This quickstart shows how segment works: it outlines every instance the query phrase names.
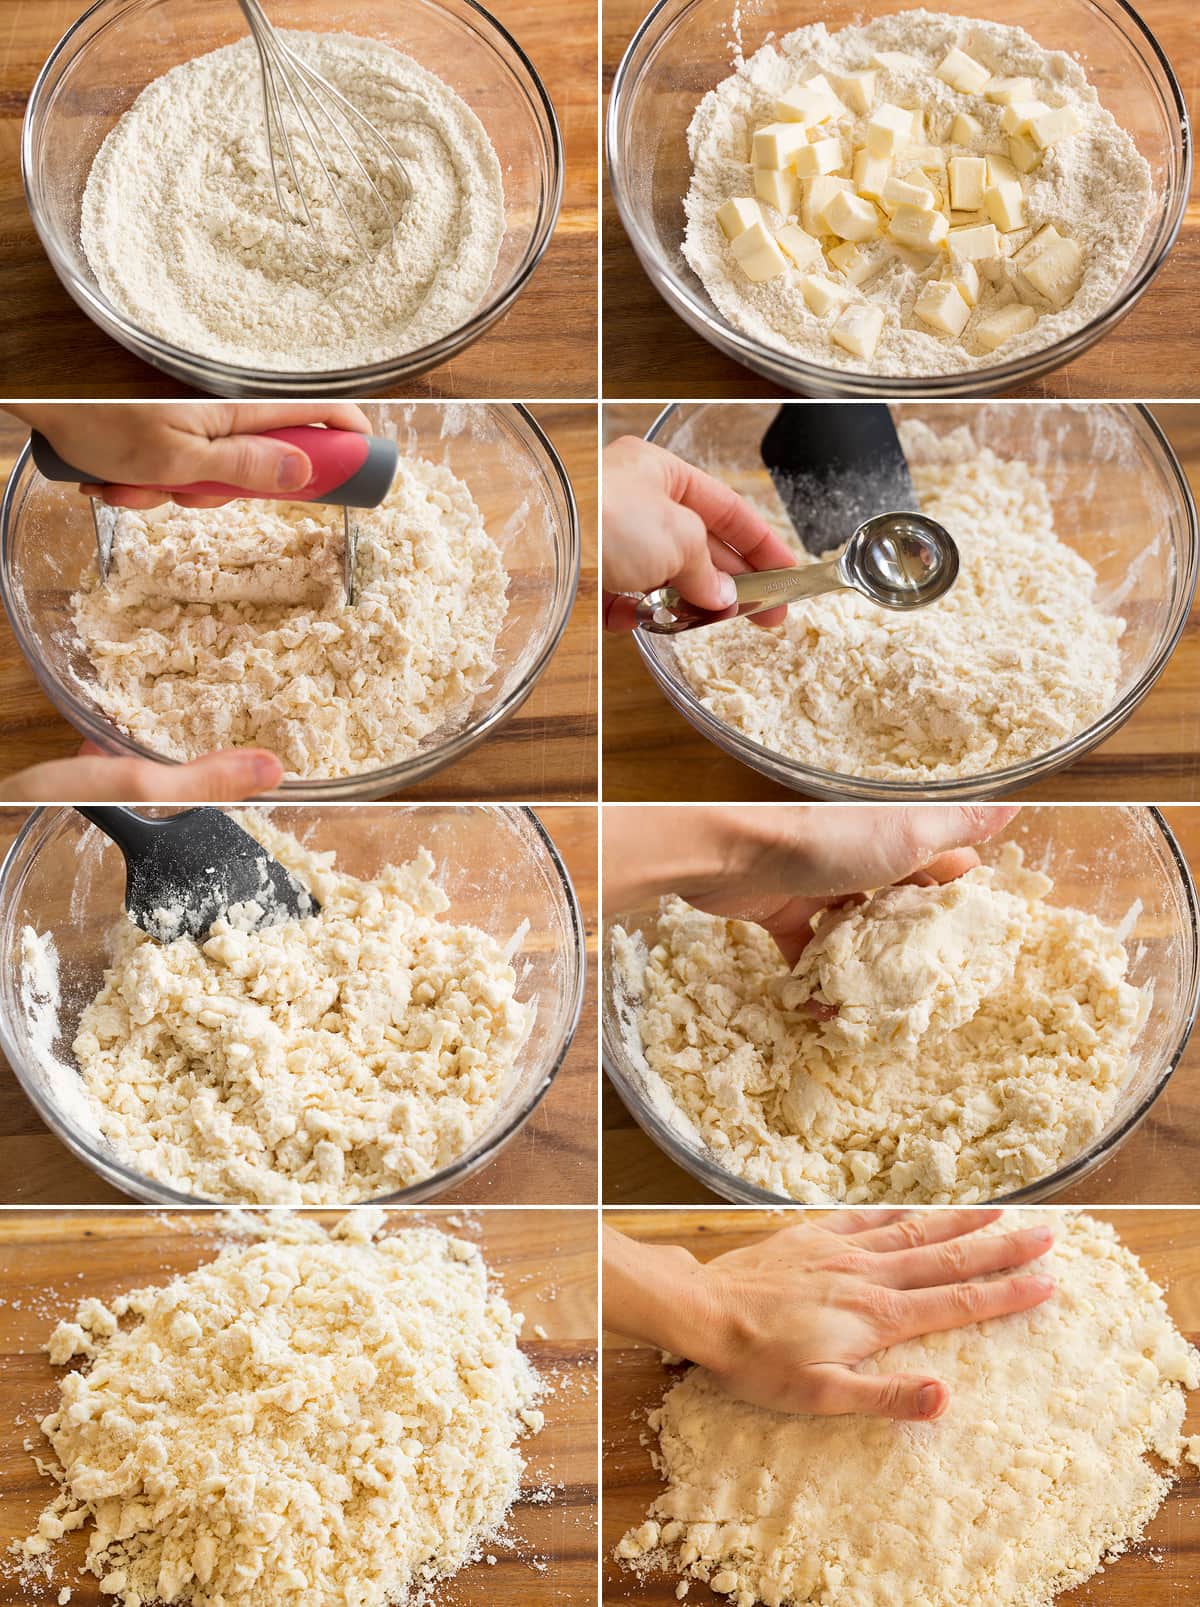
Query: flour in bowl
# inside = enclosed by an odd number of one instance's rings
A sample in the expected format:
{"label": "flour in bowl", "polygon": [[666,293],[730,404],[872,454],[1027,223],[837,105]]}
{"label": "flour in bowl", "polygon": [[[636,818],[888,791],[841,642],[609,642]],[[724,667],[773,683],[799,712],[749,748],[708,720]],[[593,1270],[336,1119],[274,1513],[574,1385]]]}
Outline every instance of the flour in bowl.
{"label": "flour in bowl", "polygon": [[[466,322],[487,296],[504,234],[504,195],[500,164],[482,123],[455,92],[412,59],[378,41],[347,34],[287,32],[284,40],[379,129],[407,167],[413,194],[403,201],[387,169],[372,156],[368,169],[399,219],[394,230],[355,166],[329,134],[327,152],[343,201],[368,249],[363,254],[305,136],[293,130],[293,153],[316,228],[282,221],[273,184],[257,51],[249,39],[185,62],[151,83],[106,138],[92,166],[82,202],[82,248],[104,294],[141,329],[188,352],[252,369],[316,373],[381,362],[435,342]],[[301,210],[280,150],[277,163],[292,212]]]}
{"label": "flour in bowl", "polygon": [[433,734],[460,726],[496,670],[496,641],[506,615],[508,578],[498,549],[467,486],[445,467],[417,458],[401,458],[392,489],[381,508],[352,513],[359,525],[357,603],[349,607],[343,588],[342,510],[243,499],[218,510],[188,510],[171,505],[147,512],[120,512],[108,580],[91,568],[73,602],[75,629],[96,674],[87,691],[123,731],[156,753],[182,761],[223,746],[262,746],[278,754],[289,776],[316,778],[355,776],[401,762]]}

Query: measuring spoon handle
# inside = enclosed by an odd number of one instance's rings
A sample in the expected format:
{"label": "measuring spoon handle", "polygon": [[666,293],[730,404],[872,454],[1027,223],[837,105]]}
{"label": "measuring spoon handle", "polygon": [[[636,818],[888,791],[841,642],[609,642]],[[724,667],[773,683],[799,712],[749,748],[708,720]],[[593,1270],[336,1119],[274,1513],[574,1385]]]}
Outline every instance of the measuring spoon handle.
{"label": "measuring spoon handle", "polygon": [[742,616],[754,615],[776,607],[852,586],[840,558],[827,562],[772,570],[750,571],[733,576],[738,600],[723,611],[706,610],[685,600],[673,586],[666,586],[646,594],[637,605],[638,627],[654,634],[675,634]]}

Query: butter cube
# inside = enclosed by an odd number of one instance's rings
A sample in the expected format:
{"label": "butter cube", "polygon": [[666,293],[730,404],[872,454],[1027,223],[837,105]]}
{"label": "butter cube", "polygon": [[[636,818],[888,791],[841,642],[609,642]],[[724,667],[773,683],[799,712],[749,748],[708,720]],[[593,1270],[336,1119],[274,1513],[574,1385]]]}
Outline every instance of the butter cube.
{"label": "butter cube", "polygon": [[977,262],[998,259],[1001,255],[1001,242],[995,226],[991,223],[951,229],[948,234],[947,244],[953,258],[962,262]]}
{"label": "butter cube", "polygon": [[851,299],[851,293],[846,287],[820,274],[810,274],[800,281],[801,292],[808,307],[816,316],[823,317],[833,311],[844,307]]}
{"label": "butter cube", "polygon": [[962,333],[970,315],[970,308],[954,284],[948,281],[928,281],[914,304],[914,313],[930,328],[939,333],[956,337]]}
{"label": "butter cube", "polygon": [[1020,303],[1014,303],[982,316],[975,327],[974,335],[985,351],[993,351],[1014,336],[1029,331],[1037,323],[1037,315],[1033,308]]}
{"label": "butter cube", "polygon": [[845,110],[825,75],[818,74],[788,90],[774,102],[774,114],[779,121],[800,123],[806,126],[813,126],[844,114]]}
{"label": "butter cube", "polygon": [[756,200],[748,198],[734,198],[725,202],[717,209],[715,217],[727,240],[731,240],[757,222],[763,221],[761,210]]}
{"label": "butter cube", "polygon": [[1001,117],[1001,127],[1004,132],[1009,134],[1027,131],[1033,120],[1050,110],[1046,103],[1036,98],[1031,100],[1016,101],[1005,107]]}
{"label": "butter cube", "polygon": [[931,250],[946,240],[948,232],[948,222],[942,212],[902,205],[890,221],[889,234],[901,245],[912,250]]}
{"label": "butter cube", "polygon": [[978,94],[992,78],[990,70],[957,47],[952,47],[936,70],[936,76],[962,93]]}
{"label": "butter cube", "polygon": [[924,108],[918,107],[911,110],[911,126],[910,139],[914,142],[920,143],[925,141],[925,113]]}
{"label": "butter cube", "polygon": [[791,165],[797,152],[807,144],[805,127],[798,123],[776,123],[764,125],[754,132],[752,144],[752,163],[755,168],[784,169]]}
{"label": "butter cube", "polygon": [[979,273],[973,262],[962,262],[953,264],[947,276],[948,282],[952,283],[967,304],[972,307],[978,304],[981,286]]}
{"label": "butter cube", "polygon": [[976,210],[982,206],[987,176],[987,164],[983,158],[968,156],[954,156],[949,161],[949,174],[951,205],[955,210]]}
{"label": "butter cube", "polygon": [[903,151],[903,160],[907,165],[929,171],[940,172],[945,169],[947,160],[945,151],[941,147],[925,144],[915,144]]}
{"label": "butter cube", "polygon": [[994,77],[985,87],[984,93],[987,100],[995,104],[1007,106],[1019,101],[1035,99],[1035,85],[1032,79],[1027,77]]}
{"label": "butter cube", "polygon": [[850,179],[823,175],[803,180],[803,196],[801,210],[801,222],[806,232],[817,236],[832,232],[825,218],[825,209],[839,192],[852,192],[854,187]]}
{"label": "butter cube", "polygon": [[805,145],[796,151],[793,161],[793,169],[799,177],[804,178],[834,173],[844,165],[844,155],[841,141],[835,138],[826,138]]}
{"label": "butter cube", "polygon": [[861,241],[873,238],[878,231],[878,215],[871,201],[852,192],[838,192],[830,201],[823,212],[832,232],[847,240]]}
{"label": "butter cube", "polygon": [[757,222],[752,224],[730,242],[730,249],[747,277],[754,282],[763,282],[774,278],[787,270],[787,260],[763,222]]}
{"label": "butter cube", "polygon": [[806,271],[822,266],[824,254],[818,240],[795,224],[789,223],[780,228],[776,235],[776,240],[797,268]]}
{"label": "butter cube", "polygon": [[891,171],[892,161],[891,156],[874,156],[865,146],[856,153],[853,165],[854,184],[860,194],[875,200],[880,199]]}
{"label": "butter cube", "polygon": [[789,169],[781,170],[766,168],[754,169],[754,184],[757,197],[772,206],[783,215],[788,216],[798,211],[801,198],[801,184],[795,173]]}
{"label": "butter cube", "polygon": [[1079,131],[1082,123],[1073,107],[1063,106],[1045,112],[1031,119],[1028,125],[1028,132],[1039,149],[1044,150],[1058,143]]}
{"label": "butter cube", "polygon": [[849,284],[857,286],[878,271],[882,263],[861,250],[858,245],[850,241],[845,241],[828,252],[828,261],[841,272]]}
{"label": "butter cube", "polygon": [[992,221],[1001,231],[1006,233],[1024,226],[1023,193],[1018,179],[994,184],[985,190],[984,199],[985,208]]}
{"label": "butter cube", "polygon": [[866,114],[869,110],[873,100],[877,75],[876,71],[868,70],[858,71],[832,75],[832,82],[843,103],[852,111],[860,115]]}
{"label": "butter cube", "polygon": [[951,126],[950,138],[953,143],[960,144],[970,144],[981,137],[984,132],[982,123],[977,119],[969,114],[961,112],[955,116]]}
{"label": "butter cube", "polygon": [[866,131],[867,148],[873,154],[879,156],[892,156],[911,142],[912,121],[910,112],[892,104],[884,104],[877,108],[869,120]]}
{"label": "butter cube", "polygon": [[925,210],[933,209],[936,199],[936,193],[926,180],[922,185],[911,182],[907,179],[893,176],[885,183],[882,200],[887,207],[897,209],[901,206],[906,205]]}
{"label": "butter cube", "polygon": [[837,345],[858,358],[866,360],[873,356],[883,325],[884,317],[882,309],[868,303],[846,305],[830,332],[830,338]]}
{"label": "butter cube", "polygon": [[1018,173],[1015,167],[1006,156],[996,153],[989,153],[985,159],[987,170],[986,184],[991,187],[1004,182],[1012,182],[1018,180]]}
{"label": "butter cube", "polygon": [[[1083,270],[1083,254],[1076,241],[1056,235],[1056,231],[1043,231],[1013,260],[1018,268],[1017,286],[1022,292],[1032,291],[1048,300],[1056,307],[1064,306],[1078,290]],[[1053,233],[1053,239],[1046,239],[1047,232]],[[1035,246],[1032,257],[1026,256]]]}
{"label": "butter cube", "polygon": [[911,72],[923,70],[923,64],[915,57],[908,52],[883,50],[873,53],[871,60],[876,66],[898,72]]}
{"label": "butter cube", "polygon": [[1014,134],[1008,138],[1009,158],[1016,172],[1024,174],[1031,172],[1041,161],[1041,153],[1035,144],[1026,134]]}

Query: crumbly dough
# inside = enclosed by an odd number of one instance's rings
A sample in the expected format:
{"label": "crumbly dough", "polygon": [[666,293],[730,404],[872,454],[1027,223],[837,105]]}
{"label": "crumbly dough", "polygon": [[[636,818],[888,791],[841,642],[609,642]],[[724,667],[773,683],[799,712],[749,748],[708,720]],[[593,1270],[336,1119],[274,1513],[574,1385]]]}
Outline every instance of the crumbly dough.
{"label": "crumbly dough", "polygon": [[354,150],[388,203],[387,213],[325,122],[315,117],[338,193],[325,178],[310,140],[299,128],[285,90],[279,90],[303,193],[316,227],[308,228],[281,146],[276,161],[288,210],[301,222],[284,222],[272,180],[258,55],[250,39],[194,58],[151,82],[106,137],[93,163],[82,200],[80,231],[83,249],[103,293],[142,330],[204,357],[253,369],[317,374],[391,360],[447,336],[467,322],[488,295],[505,230],[503,179],[497,155],[479,118],[448,85],[408,56],[379,41],[348,34],[285,31],[284,40],[383,134],[406,165],[413,193],[403,201],[393,171],[374,146],[355,135]]}
{"label": "crumbly dough", "polygon": [[952,1396],[946,1415],[927,1425],[865,1417],[785,1416],[734,1402],[699,1368],[673,1387],[649,1421],[658,1439],[654,1462],[667,1486],[643,1524],[623,1538],[616,1553],[640,1570],[667,1569],[707,1582],[739,1607],[1014,1607],[1050,1607],[1056,1594],[1084,1581],[1141,1535],[1174,1481],[1145,1459],[1149,1451],[1176,1469],[1183,1453],[1184,1389],[1200,1388],[1200,1357],[1175,1327],[1163,1295],[1111,1227],[1085,1215],[1021,1212],[1022,1224],[1052,1219],[1058,1237],[1043,1265],[1059,1286],[1049,1302],[1031,1312],[898,1345],[862,1364],[861,1371],[923,1373],[946,1381]]}
{"label": "crumbly dough", "polygon": [[[1105,1129],[1125,1083],[1150,996],[1127,981],[1129,957],[1119,934],[1094,915],[1048,902],[1050,878],[1025,868],[1018,845],[1005,843],[992,866],[979,867],[949,886],[879,891],[860,907],[828,921],[791,976],[784,970],[774,940],[759,926],[703,914],[676,898],[665,899],[649,954],[619,926],[613,931],[619,988],[630,1000],[655,1102],[682,1120],[719,1166],[755,1185],[807,1203],[889,1201],[946,1203],[988,1200],[1044,1177],[1084,1149]],[[804,1007],[809,1000],[840,1006],[836,1017],[822,1021]]]}
{"label": "crumbly dough", "polygon": [[73,600],[74,625],[96,675],[87,690],[126,733],[155,752],[182,761],[224,746],[264,746],[279,755],[289,775],[310,778],[353,776],[394,764],[413,754],[427,737],[461,724],[496,670],[496,642],[507,612],[507,573],[469,488],[443,465],[401,458],[392,489],[381,508],[351,514],[359,523],[357,604],[347,605],[343,583],[344,536],[341,509],[242,500],[209,512],[168,505],[154,511],[120,513],[108,581],[90,568]]}
{"label": "crumbly dough", "polygon": [[120,1607],[187,1601],[191,1607],[391,1607],[428,1598],[428,1588],[476,1559],[500,1528],[519,1490],[523,1461],[516,1443],[526,1429],[541,1427],[537,1376],[517,1346],[522,1320],[489,1285],[488,1269],[474,1245],[427,1228],[399,1230],[372,1243],[383,1214],[366,1210],[349,1214],[327,1234],[317,1223],[294,1219],[267,1228],[264,1242],[232,1245],[192,1273],[121,1296],[110,1309],[91,1299],[53,1333],[46,1348],[55,1366],[82,1355],[86,1364],[62,1378],[59,1403],[41,1425],[57,1460],[41,1470],[60,1480],[62,1491],[18,1550],[31,1574],[61,1535],[92,1523],[86,1565]]}
{"label": "crumbly dough", "polygon": [[463,1154],[491,1120],[534,1019],[534,1005],[520,1002],[511,956],[524,934],[515,934],[507,950],[479,928],[442,919],[450,903],[436,881],[429,851],[367,883],[335,869],[335,854],[310,851],[253,812],[241,821],[318,898],[320,915],[247,933],[219,920],[203,945],[185,937],[163,946],[122,918],[102,989],[84,1011],[72,1046],[95,1123],[120,1158],[146,1175],[188,1194],[230,1202],[337,1204],[379,1196],[426,1178]]}
{"label": "crumbly dough", "polygon": [[[1096,597],[1096,572],[1057,536],[1047,489],[1024,462],[1001,459],[959,429],[940,442],[927,426],[910,420],[900,430],[921,510],[947,528],[959,546],[961,569],[949,595],[913,614],[888,611],[849,591],[791,605],[783,625],[767,631],[742,618],[672,638],[676,663],[695,695],[717,718],[772,751],[821,770],[862,777],[922,781],[981,775],[1034,759],[1076,736],[1113,705],[1119,677],[1123,618],[1103,611]],[[818,561],[802,550],[783,511],[764,502],[760,510],[792,545],[801,564]]]}

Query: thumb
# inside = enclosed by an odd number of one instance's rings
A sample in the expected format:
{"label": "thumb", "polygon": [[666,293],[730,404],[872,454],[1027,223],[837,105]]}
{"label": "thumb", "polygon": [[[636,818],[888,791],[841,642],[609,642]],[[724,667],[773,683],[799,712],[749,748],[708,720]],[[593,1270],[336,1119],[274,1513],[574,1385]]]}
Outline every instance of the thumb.
{"label": "thumb", "polygon": [[672,518],[676,525],[674,536],[677,549],[681,555],[680,567],[671,582],[687,601],[698,607],[718,613],[736,604],[737,593],[733,577],[715,566],[709,549],[707,529],[699,515],[677,505],[672,505]]}
{"label": "thumb", "polygon": [[927,1377],[905,1374],[863,1374],[844,1366],[824,1366],[813,1370],[821,1374],[815,1393],[816,1406],[808,1408],[822,1415],[860,1414],[876,1415],[898,1420],[929,1421],[941,1416],[949,1404],[950,1392],[944,1383]]}
{"label": "thumb", "polygon": [[160,782],[163,801],[194,802],[212,802],[241,799],[272,789],[282,778],[284,767],[275,755],[265,750],[246,749],[215,752],[184,765],[165,772]]}
{"label": "thumb", "polygon": [[201,443],[195,457],[200,470],[192,476],[192,482],[213,481],[248,491],[274,494],[300,491],[313,477],[313,465],[306,453],[283,442],[256,435],[231,435]]}
{"label": "thumb", "polygon": [[911,809],[902,817],[904,830],[910,841],[916,869],[925,866],[945,852],[986,841],[1001,832],[1018,814],[1020,806],[1008,805],[986,806],[922,806]]}

